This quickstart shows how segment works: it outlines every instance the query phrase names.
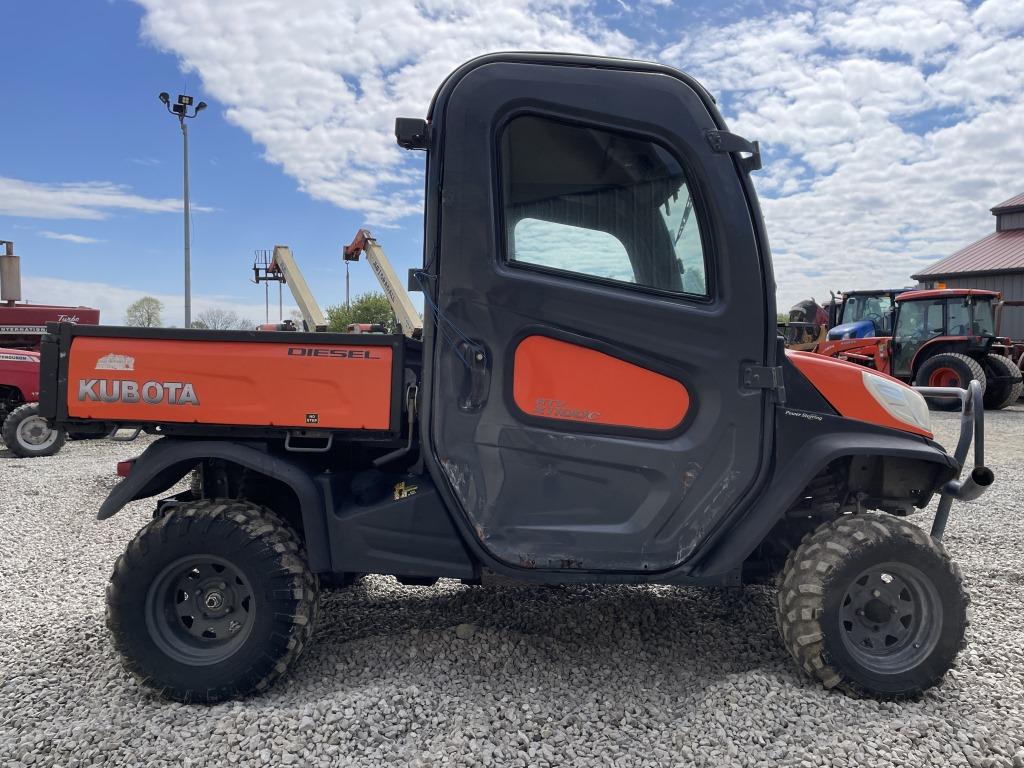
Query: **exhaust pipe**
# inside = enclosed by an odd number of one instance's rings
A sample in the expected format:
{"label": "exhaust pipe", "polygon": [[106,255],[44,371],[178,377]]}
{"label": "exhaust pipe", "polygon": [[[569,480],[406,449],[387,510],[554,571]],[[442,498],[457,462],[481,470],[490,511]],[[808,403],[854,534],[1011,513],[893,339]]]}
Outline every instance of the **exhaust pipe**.
{"label": "exhaust pipe", "polygon": [[994,481],[994,474],[991,469],[984,466],[976,466],[965,481],[953,480],[947,482],[943,488],[942,493],[947,494],[956,500],[966,502],[974,500],[981,496]]}
{"label": "exhaust pipe", "polygon": [[12,306],[22,298],[21,293],[20,258],[15,255],[13,242],[0,240],[0,245],[4,246],[4,252],[0,254],[0,302],[6,303],[7,306]]}

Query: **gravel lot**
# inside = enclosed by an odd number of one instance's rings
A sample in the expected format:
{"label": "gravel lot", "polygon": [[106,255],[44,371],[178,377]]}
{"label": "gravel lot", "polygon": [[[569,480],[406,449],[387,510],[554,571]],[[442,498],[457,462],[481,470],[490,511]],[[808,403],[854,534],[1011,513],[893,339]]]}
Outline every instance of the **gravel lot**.
{"label": "gravel lot", "polygon": [[[1024,570],[1020,503],[1024,492],[1024,405],[988,415],[988,458],[998,482],[977,504],[955,508],[946,544],[962,565],[974,600],[968,648],[943,685],[916,702],[887,704],[826,691],[801,675],[776,638],[769,589],[709,590],[637,587],[563,588],[481,588],[445,581],[430,589],[406,587],[379,576],[350,591],[325,594],[315,642],[288,676],[262,698],[213,706],[166,704],[136,686],[120,668],[103,626],[103,592],[114,558],[149,516],[149,502],[135,504],[108,522],[96,522],[94,513],[114,481],[114,461],[137,452],[140,447],[100,442],[69,443],[58,457],[21,461],[0,448],[0,766],[169,765],[493,765],[497,766],[640,765],[959,765],[1024,767]],[[957,427],[953,416],[934,415],[941,439],[951,445]]]}

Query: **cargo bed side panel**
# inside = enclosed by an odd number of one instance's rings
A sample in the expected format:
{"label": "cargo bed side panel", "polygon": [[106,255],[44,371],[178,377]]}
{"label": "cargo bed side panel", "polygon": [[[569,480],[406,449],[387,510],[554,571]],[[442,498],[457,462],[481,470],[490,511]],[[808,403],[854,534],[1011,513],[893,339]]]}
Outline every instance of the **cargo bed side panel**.
{"label": "cargo bed side panel", "polygon": [[90,336],[73,337],[67,364],[67,415],[72,418],[135,423],[155,422],[166,423],[269,426],[285,428],[387,430],[392,428],[392,391],[394,352],[392,347],[376,344],[334,344],[142,338]]}

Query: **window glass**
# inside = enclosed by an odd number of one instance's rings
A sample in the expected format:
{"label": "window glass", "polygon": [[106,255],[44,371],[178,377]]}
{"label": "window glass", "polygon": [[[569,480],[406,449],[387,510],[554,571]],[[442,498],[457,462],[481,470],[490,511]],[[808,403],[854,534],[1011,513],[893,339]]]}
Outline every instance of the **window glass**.
{"label": "window glass", "polygon": [[708,292],[705,257],[697,217],[682,167],[672,153],[652,142],[594,128],[571,125],[546,118],[526,116],[513,119],[502,134],[501,153],[504,216],[509,261],[589,277],[704,297]]}
{"label": "window glass", "polygon": [[902,338],[916,338],[927,339],[940,335],[944,332],[944,326],[943,315],[945,302],[940,299],[928,301],[908,301],[903,303],[900,308],[897,335]]}
{"label": "window glass", "polygon": [[894,370],[898,372],[907,371],[916,352],[928,339],[944,334],[944,322],[945,302],[940,299],[928,301],[907,301],[900,304],[894,339],[896,347]]}
{"label": "window glass", "polygon": [[869,320],[874,325],[875,335],[889,335],[891,330],[891,320],[892,300],[889,295],[855,295],[846,299],[843,314],[843,324],[863,320]]}
{"label": "window glass", "polygon": [[515,254],[516,260],[568,271],[579,271],[589,275],[626,282],[635,282],[635,276],[625,247],[615,236],[606,232],[532,218],[522,218],[515,224],[514,241],[517,246]]}
{"label": "window glass", "polygon": [[955,336],[964,336],[971,335],[971,307],[967,297],[952,297],[947,302],[947,321],[948,335]]}
{"label": "window glass", "polygon": [[991,300],[984,300],[976,299],[974,305],[974,322],[972,331],[974,335],[995,336],[995,325],[993,304]]}

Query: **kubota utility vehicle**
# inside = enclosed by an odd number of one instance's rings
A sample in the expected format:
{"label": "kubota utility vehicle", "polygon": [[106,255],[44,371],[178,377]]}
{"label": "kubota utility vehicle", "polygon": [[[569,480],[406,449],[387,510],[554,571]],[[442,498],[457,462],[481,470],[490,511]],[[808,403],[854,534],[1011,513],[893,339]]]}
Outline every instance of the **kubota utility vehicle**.
{"label": "kubota utility vehicle", "polygon": [[[775,328],[774,281],[764,225],[749,174],[760,166],[758,146],[729,132],[711,96],[693,78],[665,66],[571,55],[493,54],[471,61],[452,74],[436,93],[427,118],[397,120],[399,145],[426,152],[425,255],[412,280],[423,289],[427,311],[421,340],[398,334],[263,333],[55,326],[44,344],[43,408],[50,419],[80,433],[134,427],[162,435],[131,463],[98,512],[107,519],[132,500],[160,496],[198,468],[190,489],[157,501],[155,515],[117,561],[108,589],[108,626],[129,672],[166,696],[183,701],[211,701],[264,690],[292,664],[313,635],[320,584],[364,573],[393,575],[406,584],[430,584],[444,576],[475,585],[496,576],[538,583],[610,583],[724,586],[778,576],[777,617],[784,644],[806,672],[828,686],[887,697],[914,695],[940,681],[963,643],[967,601],[960,573],[940,542],[953,501],[974,499],[994,480],[984,461],[980,388],[942,390],[962,402],[961,438],[953,455],[934,442],[922,394],[876,371],[814,354],[785,353]],[[930,535],[905,517],[941,497]],[[959,479],[973,436],[975,466]]]}
{"label": "kubota utility vehicle", "polygon": [[[997,337],[994,307],[1001,296],[997,292],[975,289],[906,290],[895,297],[895,317],[888,329],[873,316],[867,316],[859,323],[844,323],[831,329],[826,340],[815,347],[817,353],[866,365],[909,383],[934,387],[964,387],[970,380],[977,380],[983,393],[985,408],[1002,409],[1017,402],[1024,387],[1021,371],[1011,354],[1014,342]],[[956,398],[931,397],[932,405],[942,409],[955,408],[959,402]],[[873,323],[871,335],[860,325],[867,322]]]}

